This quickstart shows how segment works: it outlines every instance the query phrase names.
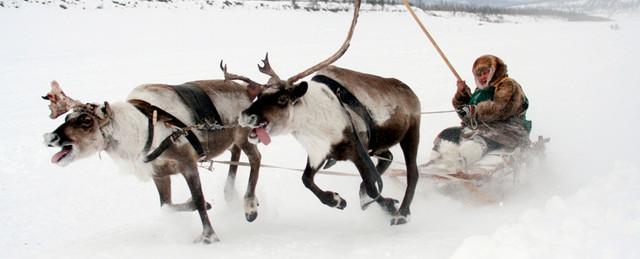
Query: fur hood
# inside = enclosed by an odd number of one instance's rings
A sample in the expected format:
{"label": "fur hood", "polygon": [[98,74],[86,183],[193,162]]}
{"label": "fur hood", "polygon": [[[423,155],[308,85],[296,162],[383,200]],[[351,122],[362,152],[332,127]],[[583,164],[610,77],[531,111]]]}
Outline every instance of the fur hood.
{"label": "fur hood", "polygon": [[[499,81],[506,77],[508,77],[506,64],[499,58],[493,55],[483,55],[475,60],[472,67],[472,74],[474,75],[478,74],[475,72],[483,68],[488,68],[490,71],[488,82],[489,87],[490,86],[494,85]],[[474,76],[476,79],[476,84],[479,85],[478,79]]]}

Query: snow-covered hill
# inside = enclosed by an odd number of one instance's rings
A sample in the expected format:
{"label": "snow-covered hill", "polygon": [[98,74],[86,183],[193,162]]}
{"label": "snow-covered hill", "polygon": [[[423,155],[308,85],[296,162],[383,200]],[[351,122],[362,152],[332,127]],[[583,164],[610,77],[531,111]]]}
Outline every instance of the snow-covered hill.
{"label": "snow-covered hill", "polygon": [[510,6],[519,8],[528,7],[538,7],[559,10],[584,12],[588,13],[607,16],[612,16],[618,14],[637,14],[640,10],[640,0],[619,0],[615,1],[607,0],[571,0],[567,1],[555,0],[539,0],[537,1],[518,1],[522,3],[515,3]]}
{"label": "snow-covered hill", "polygon": [[[290,1],[285,0],[277,1],[255,0],[0,0],[0,7],[11,8],[24,8],[43,7],[67,9],[99,9],[122,8],[157,8],[180,9],[218,9],[239,8],[284,10],[291,9],[336,11],[348,10],[350,4],[343,1],[320,1],[316,0]],[[610,16],[619,13],[636,13],[640,8],[640,0],[621,0],[617,1],[601,0],[572,0],[568,1],[560,0],[479,0],[475,1],[461,0],[413,0],[409,2],[422,6],[430,4],[454,3],[465,4],[475,6],[489,6],[507,8],[543,8],[555,10],[578,12]],[[388,11],[392,12],[404,10],[399,0],[382,0],[363,3],[362,11]]]}

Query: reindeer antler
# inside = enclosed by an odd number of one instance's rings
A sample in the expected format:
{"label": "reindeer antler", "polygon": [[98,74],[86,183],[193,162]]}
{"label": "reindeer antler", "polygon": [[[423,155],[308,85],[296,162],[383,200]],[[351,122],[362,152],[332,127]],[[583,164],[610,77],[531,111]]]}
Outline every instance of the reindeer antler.
{"label": "reindeer antler", "polygon": [[278,75],[274,72],[269,62],[268,57],[268,52],[267,52],[264,59],[262,60],[263,64],[263,66],[258,65],[259,71],[271,77],[268,82],[267,85],[272,85],[282,81]]}
{"label": "reindeer antler", "polygon": [[227,69],[227,65],[223,63],[223,60],[221,60],[220,65],[221,70],[223,71],[225,80],[240,80],[250,84],[248,85],[259,86],[262,85],[252,80],[247,77],[234,74],[228,72]]}
{"label": "reindeer antler", "polygon": [[221,60],[220,65],[221,70],[223,71],[225,80],[240,80],[245,82],[248,84],[247,87],[248,92],[251,98],[252,99],[258,95],[262,90],[263,87],[264,89],[264,85],[258,83],[252,80],[247,77],[234,74],[228,72],[227,69],[227,65],[223,63],[223,60]]}
{"label": "reindeer antler", "polygon": [[347,50],[350,44],[350,41],[352,37],[359,14],[361,0],[354,0],[354,12],[351,25],[346,39],[338,51],[331,56],[325,60],[317,64],[298,74],[291,77],[286,81],[286,85],[291,85],[297,81],[325,67],[331,64],[340,58]]}
{"label": "reindeer antler", "polygon": [[42,96],[43,99],[50,101],[49,107],[51,111],[50,118],[54,119],[74,108],[83,105],[82,103],[71,98],[67,96],[62,90],[59,85],[57,81],[52,81],[51,84],[52,89],[46,96]]}
{"label": "reindeer antler", "polygon": [[223,66],[221,60],[220,68],[224,71],[226,80],[232,80],[236,79],[244,81],[252,85],[260,86],[260,91],[265,88],[276,86],[290,87],[297,81],[329,65],[341,57],[348,49],[357,21],[359,14],[361,0],[354,0],[354,12],[350,28],[346,39],[338,51],[325,60],[291,77],[285,81],[278,76],[270,65],[267,53],[262,61],[263,65],[262,66],[258,65],[259,71],[271,77],[266,85],[258,84],[246,77],[237,75],[231,74],[226,71],[226,66]]}

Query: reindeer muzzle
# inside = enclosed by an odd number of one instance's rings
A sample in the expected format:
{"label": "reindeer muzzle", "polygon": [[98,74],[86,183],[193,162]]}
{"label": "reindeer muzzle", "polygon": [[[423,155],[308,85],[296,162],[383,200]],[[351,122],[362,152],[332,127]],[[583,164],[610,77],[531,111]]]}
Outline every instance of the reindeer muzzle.
{"label": "reindeer muzzle", "polygon": [[43,137],[44,137],[44,144],[49,147],[54,147],[61,146],[61,140],[60,136],[56,133],[54,132],[50,132],[52,133],[45,133]]}

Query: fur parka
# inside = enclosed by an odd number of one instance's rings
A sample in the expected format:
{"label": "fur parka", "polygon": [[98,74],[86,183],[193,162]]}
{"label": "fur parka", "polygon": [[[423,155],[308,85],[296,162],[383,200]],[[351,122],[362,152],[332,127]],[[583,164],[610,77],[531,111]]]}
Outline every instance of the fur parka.
{"label": "fur parka", "polygon": [[[489,67],[490,71],[489,82],[488,87],[494,86],[495,91],[492,99],[483,101],[477,104],[473,118],[463,120],[463,126],[469,127],[476,124],[476,123],[471,123],[470,119],[475,119],[477,125],[473,132],[485,138],[496,142],[507,148],[513,148],[530,143],[528,132],[524,125],[524,113],[527,108],[526,97],[521,87],[518,82],[508,76],[506,64],[498,57],[491,55],[485,55],[480,57],[474,62],[472,70],[474,74],[480,69]],[[461,91],[457,91],[453,98],[452,102],[453,106],[457,109],[463,105],[468,105],[471,99],[471,92],[468,86]]]}

